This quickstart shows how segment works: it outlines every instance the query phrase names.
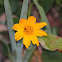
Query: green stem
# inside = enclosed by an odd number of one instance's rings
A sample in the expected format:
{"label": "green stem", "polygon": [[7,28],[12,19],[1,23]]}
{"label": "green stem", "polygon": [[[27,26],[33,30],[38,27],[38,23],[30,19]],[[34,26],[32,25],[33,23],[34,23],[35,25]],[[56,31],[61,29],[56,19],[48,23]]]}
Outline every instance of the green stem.
{"label": "green stem", "polygon": [[30,14],[33,3],[34,5],[33,1],[30,5],[28,12],[28,16],[29,18]]}

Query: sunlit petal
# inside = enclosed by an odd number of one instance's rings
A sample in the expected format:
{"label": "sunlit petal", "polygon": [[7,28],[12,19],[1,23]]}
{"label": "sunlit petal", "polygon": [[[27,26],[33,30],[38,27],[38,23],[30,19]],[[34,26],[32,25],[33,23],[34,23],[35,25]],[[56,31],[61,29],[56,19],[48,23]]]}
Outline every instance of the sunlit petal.
{"label": "sunlit petal", "polygon": [[37,44],[35,45],[39,46],[39,42],[37,37],[38,36],[35,35],[31,36],[31,40],[34,45]]}
{"label": "sunlit petal", "polygon": [[36,18],[34,16],[30,16],[29,18],[28,16],[28,21],[29,25],[32,25],[30,26],[34,25],[35,21],[36,23]]}
{"label": "sunlit petal", "polygon": [[17,31],[22,30],[23,30],[22,26],[18,24],[14,24],[14,26],[12,28]]}
{"label": "sunlit petal", "polygon": [[30,18],[29,16],[27,20],[22,18],[21,21],[20,19],[18,25],[17,23],[13,25],[15,26],[11,27],[18,32],[15,33],[15,40],[17,41],[23,38],[23,43],[28,50],[29,47],[31,42],[31,40],[34,45],[36,44],[38,46],[39,46],[39,42],[37,36],[47,36],[47,35],[43,30],[39,29],[42,28],[48,24],[44,22],[40,23],[34,23],[36,22],[36,18],[34,16],[30,16]]}
{"label": "sunlit petal", "polygon": [[17,32],[16,31],[15,36],[16,41],[17,41],[23,38],[24,35],[22,31],[22,34],[21,32]]}
{"label": "sunlit petal", "polygon": [[34,32],[37,36],[47,36],[47,35],[44,31],[39,29],[35,29]]}
{"label": "sunlit petal", "polygon": [[31,42],[29,36],[25,35],[23,39],[23,43],[27,49],[28,48],[29,48]]}
{"label": "sunlit petal", "polygon": [[35,23],[33,26],[35,29],[42,28],[48,24],[45,22],[41,22],[43,23]]}
{"label": "sunlit petal", "polygon": [[20,21],[19,19],[19,24],[22,24],[23,26],[27,26],[27,24],[28,24],[26,19],[21,19]]}

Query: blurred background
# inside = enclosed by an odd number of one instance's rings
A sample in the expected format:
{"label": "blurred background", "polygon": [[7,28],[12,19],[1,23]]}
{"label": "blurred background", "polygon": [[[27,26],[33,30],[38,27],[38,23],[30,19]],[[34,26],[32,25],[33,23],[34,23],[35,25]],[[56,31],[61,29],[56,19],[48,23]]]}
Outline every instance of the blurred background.
{"label": "blurred background", "polygon": [[[40,5],[41,6],[42,6],[45,12],[49,22],[52,30],[56,32],[52,35],[54,35],[62,37],[62,0],[38,0],[38,2]],[[9,58],[8,57],[8,51],[5,44],[8,44],[8,45],[10,48],[11,50],[11,44],[10,43],[8,31],[7,27],[7,23],[6,20],[7,22],[6,18],[4,6],[4,0],[0,0],[0,41],[3,39],[4,41],[5,39],[5,43],[4,42],[0,42],[0,57],[0,62],[10,62]],[[31,62],[62,62],[62,58],[60,57],[62,57],[62,53],[61,50],[53,51],[48,51],[42,48],[41,44],[38,48],[37,47],[35,51]],[[18,24],[19,17],[20,19],[20,14],[22,6],[23,0],[9,0],[9,1],[11,8],[13,16],[13,21],[16,21]],[[36,17],[38,23],[41,19],[37,8],[34,3],[31,9],[31,15],[35,17]],[[32,0],[28,0],[29,5],[29,7],[32,2]],[[23,54],[24,56],[24,52],[25,48],[24,46]],[[44,28],[45,30],[45,27]]]}

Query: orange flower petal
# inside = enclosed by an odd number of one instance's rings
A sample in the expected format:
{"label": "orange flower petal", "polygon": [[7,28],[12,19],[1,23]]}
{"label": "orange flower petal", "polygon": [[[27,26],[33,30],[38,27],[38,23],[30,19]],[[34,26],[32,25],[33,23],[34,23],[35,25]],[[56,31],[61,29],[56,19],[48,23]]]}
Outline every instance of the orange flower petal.
{"label": "orange flower petal", "polygon": [[34,32],[37,36],[47,36],[47,35],[44,31],[39,29],[35,29]]}
{"label": "orange flower petal", "polygon": [[36,18],[34,16],[30,16],[29,18],[28,16],[28,24],[32,26],[32,24],[33,26],[36,21]]}
{"label": "orange flower petal", "polygon": [[43,23],[35,23],[33,26],[34,29],[42,28],[48,24],[45,22],[41,22]]}
{"label": "orange flower petal", "polygon": [[17,24],[14,24],[14,26],[12,28],[17,31],[19,31],[23,29],[21,25]]}
{"label": "orange flower petal", "polygon": [[17,41],[23,38],[24,35],[23,32],[16,32],[15,35],[15,40]]}
{"label": "orange flower petal", "polygon": [[39,46],[39,42],[37,36],[47,36],[47,35],[44,31],[39,29],[40,28],[41,28],[47,25],[48,24],[44,22],[40,23],[34,23],[36,22],[36,18],[34,16],[30,16],[27,20],[25,19],[23,19],[19,20],[19,24],[14,24],[14,26],[12,28],[17,31],[15,34],[15,40],[17,41],[23,38],[23,43],[27,49],[28,48],[29,48],[31,42],[31,40],[34,45],[36,44],[38,46]]}
{"label": "orange flower petal", "polygon": [[19,24],[21,24],[25,26],[27,26],[27,20],[25,19],[21,19],[20,21],[19,19]]}
{"label": "orange flower petal", "polygon": [[23,43],[28,50],[29,47],[31,42],[29,38],[29,36],[25,35],[24,34]]}
{"label": "orange flower petal", "polygon": [[38,47],[39,46],[39,42],[37,36],[36,35],[32,35],[31,38],[32,43],[35,45],[35,43]]}

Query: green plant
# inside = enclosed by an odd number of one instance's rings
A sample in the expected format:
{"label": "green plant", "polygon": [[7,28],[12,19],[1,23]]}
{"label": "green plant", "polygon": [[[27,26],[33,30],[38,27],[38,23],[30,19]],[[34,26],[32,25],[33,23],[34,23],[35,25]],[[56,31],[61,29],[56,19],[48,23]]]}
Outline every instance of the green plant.
{"label": "green plant", "polygon": [[[33,54],[36,48],[36,44],[35,47],[31,42],[30,48],[25,50],[24,56],[22,60],[22,56],[23,46],[23,41],[21,40],[17,42],[15,41],[14,37],[15,31],[11,30],[12,26],[13,28],[14,23],[18,23],[17,20],[19,19],[14,19],[16,20],[15,22],[12,16],[12,12],[13,14],[15,10],[16,12],[15,8],[18,7],[17,3],[15,7],[13,5],[11,6],[15,9],[11,9],[13,10],[11,11],[10,3],[9,5],[9,0],[4,0],[5,14],[6,12],[7,21],[7,25],[8,27],[10,40],[12,49],[12,54],[9,54],[10,60],[13,62],[30,62],[33,56]],[[27,19],[27,13],[29,17],[30,15],[30,13],[32,5],[35,4],[38,9],[39,12],[41,17],[41,21],[46,22],[48,23],[46,24],[48,24],[46,29],[48,34],[48,36],[46,37],[38,37],[39,39],[39,41],[43,48],[44,48],[51,51],[55,51],[57,49],[62,50],[62,41],[61,43],[62,39],[57,37],[53,35],[52,36],[52,31],[50,25],[46,16],[45,11],[47,13],[49,11],[50,7],[52,4],[50,1],[51,5],[48,7],[47,5],[48,9],[46,8],[44,4],[41,4],[41,7],[39,4],[37,0],[33,0],[33,2],[30,7],[29,9],[29,13],[28,10],[28,0],[23,0],[23,3],[20,16],[20,20],[23,18]],[[11,52],[8,47],[9,46],[5,46],[7,47],[9,52],[11,53]],[[18,2],[20,0],[16,1]],[[6,45],[5,42],[4,44]],[[44,5],[44,8],[43,6]]]}

